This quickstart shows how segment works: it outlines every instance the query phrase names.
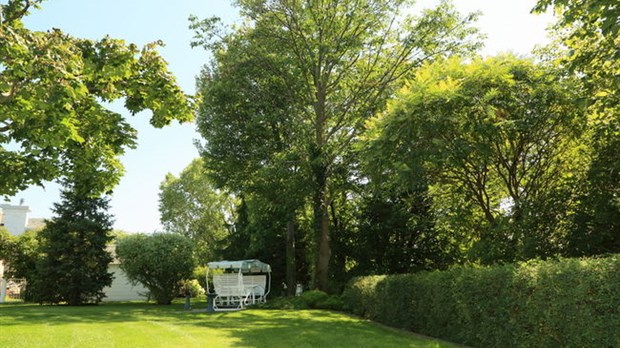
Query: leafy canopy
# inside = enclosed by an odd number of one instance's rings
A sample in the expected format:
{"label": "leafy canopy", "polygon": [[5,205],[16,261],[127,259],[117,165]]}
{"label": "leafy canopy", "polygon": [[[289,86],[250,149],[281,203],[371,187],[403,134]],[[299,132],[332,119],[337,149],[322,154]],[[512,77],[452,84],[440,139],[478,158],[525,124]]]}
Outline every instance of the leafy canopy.
{"label": "leafy canopy", "polygon": [[0,143],[3,147],[0,151],[0,194],[10,195],[33,184],[41,185],[43,181],[56,179],[67,171],[67,163],[77,160],[74,148],[80,148],[85,155],[84,161],[89,161],[91,156],[102,158],[99,169],[110,173],[104,180],[108,189],[116,184],[123,169],[117,158],[127,148],[135,146],[136,132],[122,116],[107,109],[105,103],[124,98],[126,108],[133,114],[148,109],[152,111],[151,124],[156,127],[165,126],[175,119],[183,123],[192,119],[192,101],[177,85],[164,60],[156,51],[158,43],[147,44],[142,50],[132,44],[108,37],[97,41],[75,38],[56,29],[45,32],[32,31],[23,26],[22,19],[30,9],[38,7],[42,0],[11,0],[0,8]]}
{"label": "leafy canopy", "polygon": [[[406,185],[420,168],[427,172],[436,196],[441,192],[451,195],[446,207],[436,207],[437,211],[449,212],[458,210],[460,198],[473,206],[469,219],[478,219],[477,238],[514,243],[499,254],[506,256],[516,250],[516,246],[537,232],[548,230],[540,226],[532,226],[522,237],[515,226],[539,216],[546,201],[568,183],[571,178],[582,173],[584,162],[578,147],[585,123],[584,107],[576,101],[579,92],[574,81],[563,77],[553,68],[510,56],[475,60],[468,64],[458,57],[431,64],[418,71],[416,75],[391,103],[388,112],[368,123],[373,138],[370,162],[379,164],[378,174],[402,176]],[[539,248],[535,253],[552,252],[547,248]],[[547,240],[554,237],[547,235],[543,239]],[[456,226],[465,224],[455,221]]]}

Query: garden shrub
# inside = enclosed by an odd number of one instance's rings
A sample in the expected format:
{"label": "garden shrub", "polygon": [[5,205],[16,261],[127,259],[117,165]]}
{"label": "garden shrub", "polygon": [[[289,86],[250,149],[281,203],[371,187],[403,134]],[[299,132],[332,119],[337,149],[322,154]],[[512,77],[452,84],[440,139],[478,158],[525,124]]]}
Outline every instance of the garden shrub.
{"label": "garden shrub", "polygon": [[187,279],[189,280],[185,280],[181,281],[181,291],[184,296],[186,295],[189,290],[190,297],[195,297],[204,296],[206,292],[204,288],[202,286],[197,279]]}
{"label": "garden shrub", "polygon": [[289,310],[316,309],[323,309],[339,311],[343,311],[343,301],[340,296],[330,295],[322,291],[317,290],[305,291],[301,296],[287,297],[277,297],[270,299],[265,303],[258,304],[254,305],[254,308],[268,309],[285,309]]}
{"label": "garden shrub", "polygon": [[193,244],[189,238],[179,234],[171,233],[153,233],[152,235],[138,234],[129,235],[119,240],[116,249],[117,256],[121,262],[121,268],[133,284],[142,283],[149,291],[153,299],[159,304],[171,304],[172,300],[181,293],[182,281],[190,278],[195,267],[193,257]]}
{"label": "garden shrub", "polygon": [[332,295],[318,302],[316,306],[317,309],[324,309],[336,311],[342,311],[343,309],[343,301],[341,297],[341,296]]}
{"label": "garden shrub", "polygon": [[275,297],[271,298],[268,298],[267,302],[254,304],[250,306],[251,308],[266,309],[291,310],[298,309],[308,309],[306,308],[302,308],[301,304],[297,297]]}
{"label": "garden shrub", "polygon": [[329,295],[323,291],[317,290],[312,290],[301,293],[300,300],[309,308],[314,309],[318,308],[318,304],[328,299]]}
{"label": "garden shrub", "polygon": [[519,264],[488,267],[455,267],[446,271],[424,272],[406,275],[360,277],[352,280],[348,285],[343,296],[346,309],[355,314],[393,326],[436,337],[477,347],[620,347],[620,254],[604,258],[578,259],[563,259],[555,261],[532,261]]}
{"label": "garden shrub", "polygon": [[192,278],[196,280],[202,288],[206,290],[207,288],[207,284],[206,275],[207,267],[205,266],[199,266],[195,267],[192,274]]}

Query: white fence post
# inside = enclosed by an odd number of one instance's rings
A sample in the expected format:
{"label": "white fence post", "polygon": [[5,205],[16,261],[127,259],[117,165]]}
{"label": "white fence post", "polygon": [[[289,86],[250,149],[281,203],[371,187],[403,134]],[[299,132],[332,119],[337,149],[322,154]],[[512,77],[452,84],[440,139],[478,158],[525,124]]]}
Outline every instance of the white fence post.
{"label": "white fence post", "polygon": [[0,303],[4,303],[5,302],[6,292],[7,282],[4,278],[0,278]]}

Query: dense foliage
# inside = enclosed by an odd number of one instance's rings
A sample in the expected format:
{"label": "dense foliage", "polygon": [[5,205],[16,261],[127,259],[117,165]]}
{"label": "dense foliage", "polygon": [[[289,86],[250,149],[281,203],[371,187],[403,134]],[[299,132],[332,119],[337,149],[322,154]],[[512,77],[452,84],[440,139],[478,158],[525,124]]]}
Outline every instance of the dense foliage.
{"label": "dense foliage", "polygon": [[356,278],[350,282],[344,295],[345,305],[354,313],[393,326],[477,347],[612,347],[620,345],[620,333],[617,329],[620,323],[620,255],[613,255],[605,258],[577,259],[561,259],[557,261],[532,261],[520,264],[479,268],[455,267],[447,271],[424,272],[410,275],[378,276]]}
{"label": "dense foliage", "polygon": [[552,56],[554,64],[564,68],[578,77],[585,92],[580,96],[588,105],[588,145],[590,160],[586,178],[580,183],[580,206],[575,222],[577,227],[570,237],[573,255],[587,255],[620,251],[620,156],[616,153],[620,143],[620,79],[618,75],[620,68],[620,20],[620,10],[615,1],[599,0],[570,1],[566,0],[539,0],[535,10],[542,11],[552,6],[559,18],[553,30],[560,41],[560,53]]}
{"label": "dense foliage", "polygon": [[[4,254],[4,262],[9,265],[5,270],[5,277],[10,278],[24,278],[26,279],[36,277],[36,264],[40,257],[39,244],[39,240],[37,237],[40,231],[27,231],[23,234],[16,237],[12,237],[12,243],[8,244],[10,248],[9,252]],[[33,297],[29,295],[27,287],[26,301]]]}
{"label": "dense foliage", "polygon": [[8,231],[5,227],[1,226],[0,229],[0,260],[8,260],[12,257],[10,255],[13,251],[15,247],[14,244],[14,238]]}
{"label": "dense foliage", "polygon": [[120,262],[120,266],[130,281],[142,283],[149,291],[152,298],[159,304],[171,304],[172,299],[179,295],[183,285],[182,281],[190,279],[194,270],[193,245],[189,238],[179,234],[171,233],[155,233],[151,235],[139,234],[129,235],[119,240],[116,246],[116,252]]}

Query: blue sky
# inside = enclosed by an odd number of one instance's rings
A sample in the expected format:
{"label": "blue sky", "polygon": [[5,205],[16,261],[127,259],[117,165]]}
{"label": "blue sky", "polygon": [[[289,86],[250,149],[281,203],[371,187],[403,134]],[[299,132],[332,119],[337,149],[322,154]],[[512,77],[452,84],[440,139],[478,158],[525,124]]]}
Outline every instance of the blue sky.
{"label": "blue sky", "polygon": [[[58,28],[75,37],[98,39],[106,35],[140,45],[159,40],[166,44],[159,52],[168,61],[170,69],[186,93],[194,94],[195,77],[210,57],[204,50],[189,48],[192,34],[188,27],[188,18],[191,13],[200,17],[219,16],[227,23],[238,21],[238,14],[229,0],[178,0],[174,1],[146,0],[47,0],[41,10],[35,10],[25,21],[28,28],[35,30]],[[121,158],[127,171],[120,184],[114,191],[111,203],[111,212],[116,218],[115,228],[131,232],[150,232],[160,229],[158,207],[159,185],[168,172],[177,174],[199,155],[192,142],[199,137],[193,124],[180,125],[176,123],[163,129],[155,129],[149,125],[149,113],[145,112],[132,117],[119,106],[114,104],[114,110],[125,114],[138,132],[138,148],[129,151]],[[521,54],[528,54],[534,46],[546,42],[544,29],[552,19],[551,15],[536,16],[528,13],[536,1],[530,0],[454,0],[455,5],[463,12],[482,11],[483,15],[477,24],[488,36],[483,55],[489,55],[509,51]],[[57,185],[50,183],[44,188],[34,187],[18,194],[10,200],[15,205],[24,197],[31,210],[31,217],[52,217],[51,207],[59,198]],[[437,0],[420,0],[415,9],[433,6]]]}

